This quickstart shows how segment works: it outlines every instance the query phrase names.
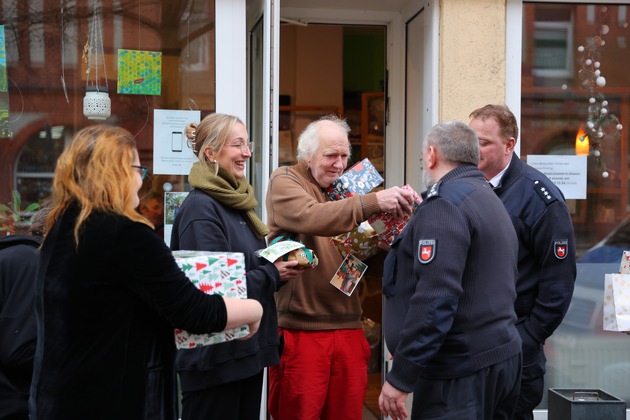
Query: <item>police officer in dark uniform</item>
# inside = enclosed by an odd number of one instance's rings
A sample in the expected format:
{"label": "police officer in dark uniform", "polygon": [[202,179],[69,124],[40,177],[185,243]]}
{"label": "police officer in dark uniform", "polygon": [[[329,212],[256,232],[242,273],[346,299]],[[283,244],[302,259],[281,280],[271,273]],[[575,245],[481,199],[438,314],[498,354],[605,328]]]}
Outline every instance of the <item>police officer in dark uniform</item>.
{"label": "police officer in dark uniform", "polygon": [[533,419],[533,409],[542,401],[546,358],[542,346],[563,320],[572,298],[576,273],[574,233],[569,211],[560,190],[543,174],[525,163],[513,152],[518,134],[517,122],[511,111],[504,105],[487,105],[472,112],[470,125],[477,133],[480,143],[480,159],[479,168],[491,184],[510,215],[519,240],[518,279],[516,287],[517,295],[515,309],[518,319],[517,326],[523,342],[523,371],[520,396],[514,419]]}
{"label": "police officer in dark uniform", "polygon": [[521,367],[521,339],[515,326],[516,316],[513,308],[516,292],[518,241],[508,214],[477,167],[479,160],[479,143],[474,131],[464,123],[447,122],[435,125],[427,135],[423,149],[423,173],[428,190],[404,230],[394,241],[385,262],[383,283],[385,336],[388,348],[393,353],[393,364],[379,397],[379,405],[383,414],[396,420],[407,418],[405,403],[408,393],[414,392],[411,419],[437,418],[486,420],[511,419],[519,394]]}

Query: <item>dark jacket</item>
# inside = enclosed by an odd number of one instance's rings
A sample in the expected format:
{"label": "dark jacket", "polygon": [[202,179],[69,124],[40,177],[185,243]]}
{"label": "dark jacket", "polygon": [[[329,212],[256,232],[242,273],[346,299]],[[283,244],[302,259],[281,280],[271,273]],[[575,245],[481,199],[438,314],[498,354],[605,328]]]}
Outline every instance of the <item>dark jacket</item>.
{"label": "dark jacket", "polygon": [[575,244],[573,227],[569,211],[561,191],[544,175],[524,162],[514,153],[510,164],[495,191],[505,206],[512,219],[519,241],[518,276],[516,288],[517,296],[515,307],[519,322],[537,343],[542,344],[555,330],[564,318],[572,297],[576,273]]}
{"label": "dark jacket", "polygon": [[14,235],[0,238],[0,419],[28,419],[28,398],[32,375],[36,341],[36,326],[34,310],[34,291],[39,257],[37,249],[41,242],[41,238]]}
{"label": "dark jacket", "polygon": [[169,249],[151,228],[122,216],[94,212],[82,227],[78,249],[74,239],[74,224],[79,210],[73,207],[64,214],[47,235],[42,248],[36,292],[36,309],[38,333],[30,407],[32,419],[177,419],[177,410],[174,359],[175,351],[173,327],[179,327],[195,333],[222,331],[228,317],[221,297],[207,295],[197,289],[178,267]]}
{"label": "dark jacket", "polygon": [[257,299],[263,306],[263,317],[257,334],[249,340],[239,340],[191,349],[182,349],[177,351],[176,364],[183,391],[193,391],[250,377],[262,371],[265,367],[279,363],[277,321],[274,293],[280,286],[279,274],[274,264],[255,255],[256,251],[266,248],[266,240],[257,238],[244,219],[241,211],[223,205],[202,191],[193,188],[182,204],[174,222],[171,238],[171,250],[190,250],[240,252],[245,255],[246,278],[248,298]]}
{"label": "dark jacket", "polygon": [[484,179],[482,174],[474,165],[462,165],[448,173],[426,193],[407,226],[395,240],[385,262],[383,292],[385,298],[384,315],[386,343],[394,356],[392,370],[387,375],[387,381],[400,391],[411,392],[418,376],[429,379],[450,379],[465,376],[508,359],[520,353],[521,341],[515,326],[516,318],[513,307],[515,296],[516,269],[518,248],[517,239],[505,208]]}

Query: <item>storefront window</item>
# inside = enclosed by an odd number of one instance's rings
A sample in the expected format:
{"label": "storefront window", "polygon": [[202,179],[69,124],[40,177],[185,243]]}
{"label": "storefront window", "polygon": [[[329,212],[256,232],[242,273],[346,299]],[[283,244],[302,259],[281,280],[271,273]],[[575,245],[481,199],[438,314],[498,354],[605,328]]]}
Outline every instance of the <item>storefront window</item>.
{"label": "storefront window", "polygon": [[[523,36],[520,156],[526,160],[533,155],[551,155],[560,163],[564,156],[584,155],[585,166],[571,167],[572,176],[584,176],[583,198],[576,198],[574,191],[567,196],[575,231],[578,256],[578,273],[572,303],[562,324],[546,344],[547,365],[546,384],[548,388],[602,389],[619,398],[630,401],[630,359],[628,351],[628,337],[623,334],[602,331],[602,313],[604,274],[618,271],[622,250],[630,249],[628,149],[630,118],[630,81],[627,70],[630,65],[630,31],[626,5],[582,4],[536,2],[523,4]],[[546,408],[546,397],[541,408]]]}
{"label": "storefront window", "polygon": [[17,160],[15,176],[17,187],[23,201],[27,203],[40,202],[50,196],[51,192],[55,163],[65,146],[71,139],[73,133],[68,131],[64,126],[51,126],[46,125],[43,130],[30,137],[21,150]]}
{"label": "storefront window", "polygon": [[[0,70],[6,70],[6,77],[0,73],[0,80],[5,80],[7,89],[0,89],[0,180],[0,202],[5,203],[11,199],[11,190],[18,189],[27,204],[43,198],[43,194],[49,193],[54,163],[72,134],[85,126],[99,122],[122,126],[135,135],[142,163],[152,168],[154,146],[153,115],[154,109],[201,110],[201,117],[215,110],[215,53],[214,0],[168,0],[79,0],[29,1],[0,0],[0,21],[4,54],[0,51]],[[93,86],[106,86],[111,103],[111,115],[104,120],[90,120],[84,115],[83,104],[86,89]],[[147,78],[141,74],[146,63],[141,57],[150,57],[159,54],[161,58],[152,69],[152,88],[142,89]],[[120,50],[142,52],[125,69],[121,69]],[[137,72],[131,92],[121,89],[122,74]],[[61,129],[61,137],[57,138],[56,129]],[[161,185],[152,185],[156,191]]]}

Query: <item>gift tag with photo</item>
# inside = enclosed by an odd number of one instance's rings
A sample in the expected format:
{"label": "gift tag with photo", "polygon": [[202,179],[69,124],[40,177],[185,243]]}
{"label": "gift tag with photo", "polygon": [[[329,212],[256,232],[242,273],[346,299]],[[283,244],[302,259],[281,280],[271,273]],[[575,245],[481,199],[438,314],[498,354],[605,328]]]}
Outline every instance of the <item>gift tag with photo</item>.
{"label": "gift tag with photo", "polygon": [[335,287],[348,296],[349,296],[353,293],[362,277],[367,269],[367,265],[350,253],[343,261],[330,282]]}

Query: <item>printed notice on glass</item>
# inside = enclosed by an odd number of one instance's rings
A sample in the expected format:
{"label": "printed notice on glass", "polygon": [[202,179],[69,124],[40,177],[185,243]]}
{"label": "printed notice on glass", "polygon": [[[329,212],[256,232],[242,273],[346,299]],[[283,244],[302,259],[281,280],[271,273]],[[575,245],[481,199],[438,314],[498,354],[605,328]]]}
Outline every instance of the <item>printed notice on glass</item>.
{"label": "printed notice on glass", "polygon": [[153,170],[154,174],[188,175],[193,163],[198,160],[192,149],[187,146],[187,139],[185,135],[185,127],[190,123],[200,123],[200,110],[174,110],[156,109],[154,112],[154,147]]}
{"label": "printed notice on glass", "polygon": [[586,199],[587,187],[587,156],[557,155],[527,155],[527,163],[547,176],[562,192],[566,199]]}

